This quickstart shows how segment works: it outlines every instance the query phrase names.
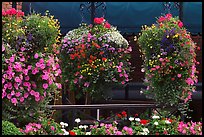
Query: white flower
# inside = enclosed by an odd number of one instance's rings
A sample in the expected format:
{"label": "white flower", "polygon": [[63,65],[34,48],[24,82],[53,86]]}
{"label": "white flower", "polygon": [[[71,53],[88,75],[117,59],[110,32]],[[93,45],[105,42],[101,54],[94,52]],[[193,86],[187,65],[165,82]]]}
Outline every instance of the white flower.
{"label": "white flower", "polygon": [[172,123],[168,120],[165,120],[165,123],[170,124]]}
{"label": "white flower", "polygon": [[135,118],[135,122],[136,121],[140,122],[140,118]]}
{"label": "white flower", "polygon": [[81,128],[85,128],[83,127],[85,126],[79,125],[80,130]]}
{"label": "white flower", "polygon": [[85,136],[86,135],[91,135],[91,132],[86,132]]}
{"label": "white flower", "polygon": [[155,115],[151,117],[153,118],[151,119],[159,119],[160,117]]}
{"label": "white flower", "polygon": [[145,72],[145,69],[143,68],[142,67],[141,72]]}
{"label": "white flower", "polygon": [[142,92],[144,91],[140,91],[140,94],[144,93]]}
{"label": "white flower", "polygon": [[129,117],[129,121],[133,121],[134,119],[134,117]]}
{"label": "white flower", "polygon": [[76,119],[75,120],[76,123],[80,123],[81,120],[78,118]]}
{"label": "white flower", "polygon": [[148,128],[143,128],[143,132],[148,133],[149,133],[149,132]]}
{"label": "white flower", "polygon": [[60,126],[61,124],[63,127],[64,123],[65,122],[60,122]]}
{"label": "white flower", "polygon": [[66,123],[63,124],[65,125],[63,126],[68,127],[68,124]]}
{"label": "white flower", "polygon": [[84,125],[85,130],[88,126],[86,125]]}
{"label": "white flower", "polygon": [[69,132],[66,131],[63,135],[69,135]]}
{"label": "white flower", "polygon": [[159,123],[158,122],[154,122],[154,125],[158,125]]}

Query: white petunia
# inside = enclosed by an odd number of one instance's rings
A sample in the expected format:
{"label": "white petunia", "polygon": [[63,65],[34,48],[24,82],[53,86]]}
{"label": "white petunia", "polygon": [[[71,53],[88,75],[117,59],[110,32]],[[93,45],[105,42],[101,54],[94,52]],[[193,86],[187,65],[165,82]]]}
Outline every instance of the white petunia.
{"label": "white petunia", "polygon": [[63,126],[68,127],[68,124],[66,123],[63,124],[65,125]]}
{"label": "white petunia", "polygon": [[86,125],[84,125],[85,130],[88,126]]}
{"label": "white petunia", "polygon": [[129,117],[129,121],[133,121],[134,119],[134,117]]}
{"label": "white petunia", "polygon": [[63,135],[69,135],[69,132],[66,131]]}
{"label": "white petunia", "polygon": [[168,120],[165,120],[165,123],[170,124],[172,123]]}
{"label": "white petunia", "polygon": [[85,136],[86,135],[91,135],[91,132],[86,132]]}
{"label": "white petunia", "polygon": [[136,121],[140,122],[140,118],[135,118],[135,122]]}
{"label": "white petunia", "polygon": [[61,124],[63,127],[64,123],[65,122],[60,122],[60,126]]}
{"label": "white petunia", "polygon": [[151,119],[159,119],[160,117],[155,115],[151,117],[153,118]]}
{"label": "white petunia", "polygon": [[79,125],[80,130],[81,128],[85,128],[84,127],[83,125]]}
{"label": "white petunia", "polygon": [[158,122],[154,122],[154,125],[158,125],[159,123]]}
{"label": "white petunia", "polygon": [[149,132],[148,128],[143,128],[143,132],[148,133],[149,133]]}
{"label": "white petunia", "polygon": [[76,119],[75,120],[76,123],[80,123],[81,120],[78,118]]}
{"label": "white petunia", "polygon": [[143,68],[142,67],[141,72],[145,72],[145,69]]}

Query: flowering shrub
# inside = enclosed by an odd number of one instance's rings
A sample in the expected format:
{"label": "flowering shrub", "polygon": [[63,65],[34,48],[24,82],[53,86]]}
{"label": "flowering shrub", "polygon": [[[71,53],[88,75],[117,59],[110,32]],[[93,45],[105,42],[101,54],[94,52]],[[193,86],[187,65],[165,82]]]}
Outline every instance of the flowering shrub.
{"label": "flowering shrub", "polygon": [[62,42],[61,54],[62,56],[61,58],[63,63],[62,65],[63,81],[69,85],[70,91],[76,91],[80,90],[83,93],[89,93],[93,94],[99,92],[101,87],[105,87],[105,84],[110,83],[115,83],[124,84],[129,81],[130,63],[129,61],[130,57],[130,53],[132,50],[130,45],[129,47],[127,40],[123,38],[123,36],[117,31],[115,27],[111,26],[104,18],[94,18],[94,24],[89,25],[83,24],[78,28],[70,31],[67,34],[64,38]]}
{"label": "flowering shrub", "polygon": [[56,123],[53,119],[42,118],[40,121],[40,123],[30,123],[26,125],[24,130],[21,130],[21,132],[27,135],[63,135],[64,131],[60,129],[62,128],[61,127],[60,124]]}
{"label": "flowering shrub", "polygon": [[178,129],[179,133],[183,135],[202,135],[202,123],[200,122],[191,122],[193,121],[186,123],[185,124],[182,120],[180,123],[179,121]]}
{"label": "flowering shrub", "polygon": [[150,27],[146,27],[142,29],[142,33],[138,40],[143,56],[144,63],[143,64],[143,72],[145,72],[145,78],[144,83],[148,88],[143,92],[149,95],[149,97],[153,96],[156,102],[165,106],[172,105],[178,105],[182,111],[180,112],[184,113],[188,108],[189,101],[191,100],[192,92],[194,92],[195,88],[194,84],[198,82],[196,74],[199,71],[196,71],[196,64],[200,64],[196,60],[196,55],[195,51],[197,46],[195,44],[192,40],[189,34],[183,26],[183,24],[177,17],[173,18],[171,14],[166,14],[168,15],[162,16],[158,19],[156,24],[154,24]]}
{"label": "flowering shrub", "polygon": [[[6,26],[11,32],[13,34],[21,31],[23,34],[18,36],[12,35],[4,29],[3,32],[6,31],[5,36],[3,34],[2,41],[2,88],[3,110],[3,119],[15,119],[18,124],[21,123],[21,126],[34,120],[39,117],[40,113],[37,112],[43,111],[41,113],[46,111],[45,106],[53,98],[53,94],[57,93],[61,88],[61,84],[56,81],[61,77],[61,70],[58,61],[58,57],[54,54],[56,49],[52,48],[51,44],[55,44],[57,37],[50,37],[46,39],[37,37],[39,31],[35,32],[31,31],[36,24],[30,18],[35,16],[36,20],[40,18],[43,23],[43,17],[38,15],[29,15],[25,17],[22,17],[26,19],[19,18],[17,23],[15,19],[9,21],[8,23],[7,18],[14,18],[16,14],[9,14],[9,16],[4,16],[5,24],[3,24],[3,28]],[[44,44],[50,49],[46,51],[39,49],[35,49],[33,46],[40,44],[36,41],[42,41],[48,41]],[[58,31],[58,27],[55,27],[55,23],[48,26],[48,24],[44,24],[44,27],[41,23],[42,28],[52,31],[54,28],[57,33]],[[16,23],[17,29],[12,28],[9,24],[13,24],[13,22]],[[28,24],[22,27],[22,22],[26,22]],[[44,20],[52,20],[51,18],[47,17]],[[19,41],[19,37],[25,40]],[[31,36],[27,37],[27,32]],[[32,47],[30,51],[28,47]],[[57,36],[54,32],[53,35]]]}

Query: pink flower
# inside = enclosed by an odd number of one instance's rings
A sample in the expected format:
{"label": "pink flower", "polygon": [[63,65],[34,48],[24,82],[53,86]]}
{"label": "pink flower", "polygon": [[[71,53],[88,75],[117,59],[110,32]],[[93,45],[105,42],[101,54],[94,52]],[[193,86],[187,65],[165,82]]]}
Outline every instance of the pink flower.
{"label": "pink flower", "polygon": [[48,84],[46,83],[44,83],[43,86],[44,89],[47,89],[48,88]]}
{"label": "pink flower", "polygon": [[35,92],[34,94],[35,98],[39,98],[40,97],[40,93],[39,92]]}
{"label": "pink flower", "polygon": [[20,100],[20,102],[23,102],[24,101],[24,97],[21,97]]}
{"label": "pink flower", "polygon": [[35,100],[36,102],[40,101],[40,97],[36,97]]}
{"label": "pink flower", "polygon": [[27,92],[25,93],[24,94],[24,98],[27,98],[29,95],[29,93]]}
{"label": "pink flower", "polygon": [[188,85],[193,85],[194,83],[194,81],[190,78],[188,78],[185,80]]}
{"label": "pink flower", "polygon": [[25,133],[28,133],[32,131],[32,126],[30,125],[26,125]]}
{"label": "pink flower", "polygon": [[178,21],[178,25],[181,29],[183,27],[183,23],[180,21]]}
{"label": "pink flower", "polygon": [[21,60],[19,61],[24,62],[25,60],[25,58],[23,57],[19,59]]}
{"label": "pink flower", "polygon": [[27,69],[30,70],[32,69],[32,65],[28,65]]}
{"label": "pink flower", "polygon": [[124,85],[126,83],[123,81],[120,83]]}
{"label": "pink flower", "polygon": [[2,45],[2,52],[5,51],[5,48],[3,44]]}
{"label": "pink flower", "polygon": [[156,69],[159,69],[161,67],[159,66],[155,66]]}
{"label": "pink flower", "polygon": [[90,83],[91,82],[85,82],[84,85],[85,87],[89,87]]}
{"label": "pink flower", "polygon": [[160,60],[162,63],[163,59],[164,58],[159,58],[159,62]]}
{"label": "pink flower", "polygon": [[25,49],[24,47],[20,47],[22,48],[20,49],[22,52],[26,50]]}
{"label": "pink flower", "polygon": [[56,83],[56,85],[58,89],[62,89],[62,87],[61,83]]}
{"label": "pink flower", "polygon": [[6,98],[7,93],[6,92],[2,92],[2,100],[5,96]]}
{"label": "pink flower", "polygon": [[45,64],[41,64],[40,67],[42,69],[46,68],[45,67]]}
{"label": "pink flower", "polygon": [[122,132],[121,131],[117,131],[116,134],[117,135],[122,135]]}
{"label": "pink flower", "polygon": [[11,58],[10,56],[10,62],[14,62],[15,59],[13,55]]}
{"label": "pink flower", "polygon": [[15,106],[17,103],[17,99],[16,98],[12,98],[11,101]]}
{"label": "pink flower", "polygon": [[22,94],[19,92],[18,92],[14,94],[16,95],[14,96],[18,97]]}
{"label": "pink flower", "polygon": [[7,94],[7,98],[10,99],[11,99],[12,95],[11,97],[11,94]]}
{"label": "pink flower", "polygon": [[20,78],[19,77],[15,77],[15,82],[21,83],[22,82]]}
{"label": "pink flower", "polygon": [[127,131],[130,136],[131,134],[132,136],[133,132],[132,128],[128,128]]}
{"label": "pink flower", "polygon": [[25,78],[26,81],[29,81],[30,79],[29,75],[28,77],[27,75]]}
{"label": "pink flower", "polygon": [[28,70],[26,69],[23,70],[24,75],[28,75]]}
{"label": "pink flower", "polygon": [[124,75],[121,73],[118,75],[121,77]]}
{"label": "pink flower", "polygon": [[44,63],[44,59],[42,58],[39,60],[39,63],[42,63],[40,64]]}
{"label": "pink flower", "polygon": [[32,71],[32,75],[33,73],[34,75],[40,71],[36,68],[35,67]]}
{"label": "pink flower", "polygon": [[172,16],[169,12],[168,14],[166,14],[165,18],[169,20],[170,20]]}
{"label": "pink flower", "polygon": [[157,69],[155,68],[151,68],[152,71],[155,71]]}
{"label": "pink flower", "polygon": [[44,80],[48,80],[49,77],[47,73],[44,75],[42,75],[42,79]]}
{"label": "pink flower", "polygon": [[51,126],[51,130],[54,131],[55,129],[55,127],[53,126]]}
{"label": "pink flower", "polygon": [[94,18],[94,23],[97,24],[102,24],[104,20],[104,18],[102,17],[100,18]]}
{"label": "pink flower", "polygon": [[36,88],[37,87],[35,83],[32,83],[33,88]]}
{"label": "pink flower", "polygon": [[158,19],[158,22],[162,22],[166,20],[166,18],[162,16]]}
{"label": "pink flower", "polygon": [[39,57],[37,52],[36,54],[35,52],[34,58],[37,59]]}
{"label": "pink flower", "polygon": [[104,27],[109,29],[111,26],[107,21],[104,26]]}
{"label": "pink flower", "polygon": [[4,9],[2,9],[2,15],[5,16],[7,15]]}
{"label": "pink flower", "polygon": [[177,76],[179,79],[182,75],[181,74],[177,74]]}

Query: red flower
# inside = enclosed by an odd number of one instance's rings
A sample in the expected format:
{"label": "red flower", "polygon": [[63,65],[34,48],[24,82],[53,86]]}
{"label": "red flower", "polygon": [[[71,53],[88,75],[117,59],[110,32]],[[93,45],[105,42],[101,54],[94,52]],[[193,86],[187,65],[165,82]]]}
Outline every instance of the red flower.
{"label": "red flower", "polygon": [[98,54],[103,55],[105,53],[102,51]]}
{"label": "red flower", "polygon": [[167,17],[165,18],[169,20],[172,16],[169,12],[168,15],[167,13],[165,17]]}
{"label": "red flower", "polygon": [[102,24],[104,22],[104,18],[102,17],[100,18],[94,18],[94,23],[98,24]]}
{"label": "red flower", "polygon": [[171,78],[172,81],[176,80],[174,79],[176,78]]}
{"label": "red flower", "polygon": [[140,124],[146,125],[148,122],[148,120],[142,120],[141,119]]}
{"label": "red flower", "polygon": [[118,117],[121,118],[122,118],[122,115],[121,114],[117,114]]}
{"label": "red flower", "polygon": [[18,11],[17,13],[17,17],[24,16],[24,12]]}
{"label": "red flower", "polygon": [[136,117],[139,115],[136,113],[135,116]]}
{"label": "red flower", "polygon": [[18,12],[13,8],[5,12],[8,14],[11,15],[14,15]]}
{"label": "red flower", "polygon": [[166,18],[162,16],[158,19],[158,22],[164,22],[162,21],[166,20]]}
{"label": "red flower", "polygon": [[108,59],[103,57],[102,60],[102,61],[106,61]]}
{"label": "red flower", "polygon": [[181,29],[183,27],[183,23],[180,21],[178,21],[178,25]]}
{"label": "red flower", "polygon": [[127,113],[124,111],[123,110],[121,114],[125,117],[127,116]]}
{"label": "red flower", "polygon": [[97,43],[93,42],[92,41],[93,46],[97,47],[95,48],[100,48],[100,47]]}
{"label": "red flower", "polygon": [[76,135],[75,132],[71,131],[69,131],[69,135]]}
{"label": "red flower", "polygon": [[109,29],[111,26],[107,21],[104,26],[104,27]]}

